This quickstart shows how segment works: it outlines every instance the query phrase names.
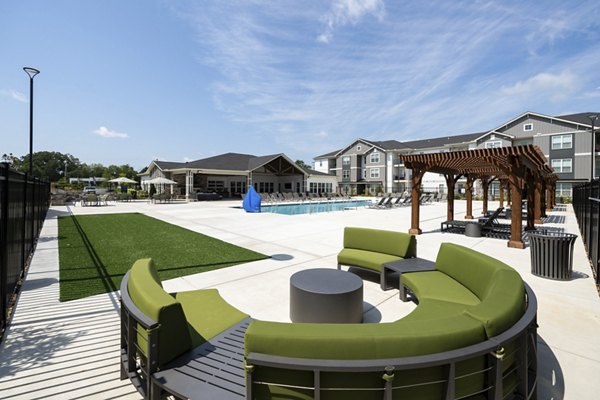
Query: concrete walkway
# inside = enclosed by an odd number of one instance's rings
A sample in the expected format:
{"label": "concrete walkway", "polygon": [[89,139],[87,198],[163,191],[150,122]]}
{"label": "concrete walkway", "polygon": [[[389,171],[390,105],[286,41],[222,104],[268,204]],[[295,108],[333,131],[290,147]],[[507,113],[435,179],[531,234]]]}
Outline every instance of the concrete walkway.
{"label": "concrete walkway", "polygon": [[[154,204],[135,202],[98,207],[53,207],[49,213],[11,324],[0,350],[0,399],[13,399],[140,398],[129,381],[119,381],[119,335],[118,292],[64,303],[58,302],[58,249],[57,216],[73,214],[138,212],[272,256],[270,259],[166,281],[165,288],[170,291],[216,287],[228,302],[258,319],[289,321],[289,278],[295,271],[317,267],[335,268],[345,225],[405,231],[410,227],[410,208],[387,210],[362,209],[320,214],[290,216],[264,213],[249,215],[237,207],[241,202],[217,202]],[[440,232],[439,228],[446,215],[446,204],[424,205],[421,212],[423,234],[418,237],[418,255],[434,261],[441,242],[458,243],[495,257],[514,267],[534,290],[538,299],[539,347],[539,399],[596,399],[600,390],[600,380],[596,378],[600,368],[600,302],[581,240],[575,244],[574,279],[568,282],[553,281],[530,275],[530,251],[507,248],[505,240],[469,237]],[[412,311],[415,305],[399,302],[397,290],[381,292],[376,278],[366,274],[365,279],[365,296],[364,315],[367,323],[396,320]],[[551,222],[544,225],[578,233],[575,218],[570,206],[563,210],[551,213]],[[456,218],[464,215],[466,203],[458,201],[455,206]],[[481,203],[475,203],[474,214],[481,213]]]}

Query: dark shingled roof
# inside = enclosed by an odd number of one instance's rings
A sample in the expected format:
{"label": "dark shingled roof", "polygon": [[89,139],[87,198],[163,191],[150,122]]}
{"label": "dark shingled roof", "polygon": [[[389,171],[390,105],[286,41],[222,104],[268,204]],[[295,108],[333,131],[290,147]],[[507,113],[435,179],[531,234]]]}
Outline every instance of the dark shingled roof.
{"label": "dark shingled roof", "polygon": [[407,142],[404,142],[405,147],[413,149],[419,149],[437,147],[441,147],[446,145],[462,143],[467,142],[471,142],[475,140],[489,131],[484,132],[474,133],[459,135],[438,137]]}
{"label": "dark shingled roof", "polygon": [[155,160],[154,162],[161,170],[182,168],[186,167],[187,163],[161,161]]}
{"label": "dark shingled roof", "polygon": [[[580,124],[587,125],[591,126],[591,120],[587,117],[591,115],[597,115],[600,119],[600,112],[583,112],[585,113],[569,114],[570,115],[555,116],[555,118],[561,119],[573,122]],[[595,123],[599,123],[598,119]]]}
{"label": "dark shingled roof", "polygon": [[190,168],[224,170],[232,170],[247,171],[249,168],[249,161],[257,157],[253,155],[234,153],[226,153],[215,156],[190,162],[185,165],[188,168]]}
{"label": "dark shingled roof", "polygon": [[332,158],[343,149],[339,149],[334,151],[312,158],[314,159],[325,158]]}
{"label": "dark shingled roof", "polygon": [[410,149],[408,148],[411,148],[407,146],[406,143],[400,142],[396,140],[387,140],[385,141],[368,141],[371,143],[385,150]]}

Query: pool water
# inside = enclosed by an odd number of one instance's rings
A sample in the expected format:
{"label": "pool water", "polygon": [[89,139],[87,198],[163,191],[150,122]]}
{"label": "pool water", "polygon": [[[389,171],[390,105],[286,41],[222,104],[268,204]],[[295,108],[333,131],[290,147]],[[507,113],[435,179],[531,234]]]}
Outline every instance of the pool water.
{"label": "pool water", "polygon": [[371,203],[370,201],[360,200],[362,201],[323,202],[313,203],[291,204],[266,205],[261,207],[261,212],[274,213],[289,215],[310,214],[337,211],[341,211],[355,208],[364,207]]}

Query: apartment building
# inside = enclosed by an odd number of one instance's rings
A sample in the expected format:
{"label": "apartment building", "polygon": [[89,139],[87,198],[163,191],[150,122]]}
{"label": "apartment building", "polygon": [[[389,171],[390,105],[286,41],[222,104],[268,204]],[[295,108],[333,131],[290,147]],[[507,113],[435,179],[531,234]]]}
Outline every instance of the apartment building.
{"label": "apartment building", "polygon": [[[377,141],[358,139],[346,147],[314,158],[314,167],[316,171],[335,174],[340,188],[344,192],[358,194],[384,192],[402,192],[410,187],[410,170],[406,170],[402,161],[402,154],[421,154],[483,148],[514,146],[533,144],[540,148],[559,177],[556,188],[557,196],[571,196],[573,185],[590,180],[593,159],[596,177],[600,175],[599,145],[592,150],[592,124],[596,128],[600,122],[596,118],[600,112],[588,112],[557,116],[552,116],[531,112],[526,112],[488,131],[467,134],[437,137],[428,139],[400,142],[395,140]],[[425,190],[445,192],[446,188],[444,177],[438,174],[426,173],[421,184]],[[457,190],[461,190],[465,182],[458,181]],[[497,190],[497,186],[492,186],[492,192]],[[600,143],[597,136],[594,143]],[[596,137],[599,132],[594,128]]]}

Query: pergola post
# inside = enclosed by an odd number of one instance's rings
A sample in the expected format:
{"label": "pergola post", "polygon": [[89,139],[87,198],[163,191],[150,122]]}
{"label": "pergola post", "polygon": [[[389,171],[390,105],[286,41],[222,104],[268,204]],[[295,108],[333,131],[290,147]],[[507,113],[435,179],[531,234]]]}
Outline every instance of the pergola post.
{"label": "pergola post", "polygon": [[411,228],[409,229],[409,233],[414,235],[418,235],[422,233],[419,225],[420,213],[420,189],[422,178],[426,170],[425,166],[420,165],[418,166],[413,165],[412,175],[411,180],[412,187],[411,192],[412,199],[411,200]]}
{"label": "pergola post", "polygon": [[541,224],[542,222],[541,218],[542,214],[542,206],[541,181],[539,177],[536,177],[533,188],[534,206],[534,224]]}
{"label": "pergola post", "polygon": [[455,185],[457,178],[452,174],[444,174],[448,191],[447,196],[447,220],[452,221],[454,218],[454,195]]}
{"label": "pergola post", "polygon": [[500,180],[499,183],[499,207],[504,207],[504,188],[505,190],[504,180]]}
{"label": "pergola post", "polygon": [[472,211],[473,185],[473,179],[471,175],[467,175],[466,192],[466,208],[467,206],[466,212],[465,219],[473,219]]}
{"label": "pergola post", "polygon": [[541,178],[540,185],[540,214],[541,218],[545,218],[547,217],[546,212],[546,182],[547,184],[546,180],[547,179]]}
{"label": "pergola post", "polygon": [[527,190],[527,222],[525,230],[528,231],[535,230],[536,205],[535,194],[536,189],[537,177],[530,171],[526,174]]}
{"label": "pergola post", "polygon": [[488,195],[489,183],[492,181],[488,181],[487,177],[484,177],[480,180],[482,181],[483,197],[483,207],[482,214],[487,214],[488,210]]}
{"label": "pergola post", "polygon": [[509,184],[511,191],[512,202],[511,225],[511,237],[508,243],[508,247],[523,249],[525,246],[522,240],[522,214],[521,179],[515,173],[509,177]]}

